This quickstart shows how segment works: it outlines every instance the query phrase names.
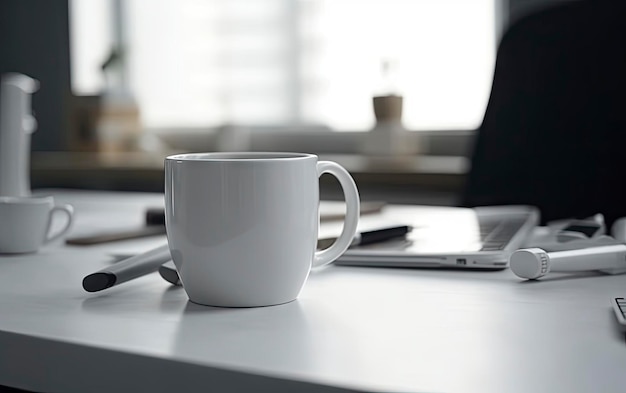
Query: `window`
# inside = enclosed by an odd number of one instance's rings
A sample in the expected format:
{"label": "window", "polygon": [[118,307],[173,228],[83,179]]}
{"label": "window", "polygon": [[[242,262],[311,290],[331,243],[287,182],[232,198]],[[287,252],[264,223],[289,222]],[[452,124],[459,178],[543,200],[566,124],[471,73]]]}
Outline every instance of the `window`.
{"label": "window", "polygon": [[122,41],[125,49],[125,81],[139,103],[145,127],[208,127],[231,123],[257,125],[302,124],[322,124],[338,131],[365,131],[374,125],[371,96],[382,92],[381,65],[387,61],[395,65],[394,86],[404,97],[403,124],[411,130],[474,129],[482,119],[491,87],[496,41],[495,0],[99,0],[76,0],[71,3],[72,16],[72,63],[73,87],[77,93],[95,93],[105,88],[100,66],[117,40]]}

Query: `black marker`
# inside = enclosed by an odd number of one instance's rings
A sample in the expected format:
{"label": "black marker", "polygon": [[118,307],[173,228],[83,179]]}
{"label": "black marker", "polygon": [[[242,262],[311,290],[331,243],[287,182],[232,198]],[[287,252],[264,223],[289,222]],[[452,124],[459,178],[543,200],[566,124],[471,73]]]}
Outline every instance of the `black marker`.
{"label": "black marker", "polygon": [[169,261],[161,265],[158,269],[158,271],[162,278],[173,285],[180,286],[182,285],[179,275],[173,262]]}
{"label": "black marker", "polygon": [[[96,292],[156,271],[167,281],[175,285],[181,285],[181,281],[174,265],[171,260],[168,244],[135,256],[134,256],[87,276],[83,280],[83,288],[89,292]],[[350,247],[368,244],[378,243],[405,236],[411,231],[412,227],[403,225],[356,233]],[[319,239],[317,247],[321,249],[326,248],[334,242],[335,238]]]}
{"label": "black marker", "polygon": [[[405,225],[401,226],[396,226],[361,232],[357,232],[350,246],[351,247],[369,244],[380,243],[389,240],[406,236],[413,228],[410,226]],[[336,238],[326,238],[324,239],[319,239],[317,245],[317,249],[324,249],[333,244]]]}
{"label": "black marker", "polygon": [[[356,234],[350,246],[351,247],[361,245],[378,243],[397,238],[404,237],[412,230],[412,226],[395,226],[369,231],[361,232]],[[172,284],[178,286],[182,285],[179,275],[173,262],[171,261],[163,264],[157,269],[163,279]],[[328,248],[337,238],[325,238],[318,240],[318,249]]]}
{"label": "black marker", "polygon": [[84,289],[89,292],[95,292],[103,290],[144,275],[157,271],[160,266],[171,259],[169,248],[167,244],[161,246],[146,252],[129,258],[87,276],[83,280],[82,284]]}

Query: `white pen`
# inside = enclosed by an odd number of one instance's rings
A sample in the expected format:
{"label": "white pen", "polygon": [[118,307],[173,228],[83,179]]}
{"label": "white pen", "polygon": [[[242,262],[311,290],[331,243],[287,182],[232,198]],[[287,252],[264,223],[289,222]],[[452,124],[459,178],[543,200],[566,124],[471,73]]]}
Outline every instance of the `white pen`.
{"label": "white pen", "polygon": [[[83,288],[89,292],[96,292],[150,273],[158,271],[164,279],[173,284],[180,285],[180,279],[173,263],[165,263],[171,260],[170,252],[167,244],[141,254],[129,258],[87,276],[83,280]],[[364,232],[360,232],[356,234],[351,246],[361,245],[381,242],[395,238],[405,236],[413,227],[402,225],[383,228]],[[318,239],[318,248],[325,248],[334,242],[336,238]]]}
{"label": "white pen", "polygon": [[161,246],[146,252],[129,258],[87,276],[83,280],[82,284],[84,289],[89,292],[95,292],[103,290],[144,275],[157,271],[161,265],[171,259],[168,244]]}

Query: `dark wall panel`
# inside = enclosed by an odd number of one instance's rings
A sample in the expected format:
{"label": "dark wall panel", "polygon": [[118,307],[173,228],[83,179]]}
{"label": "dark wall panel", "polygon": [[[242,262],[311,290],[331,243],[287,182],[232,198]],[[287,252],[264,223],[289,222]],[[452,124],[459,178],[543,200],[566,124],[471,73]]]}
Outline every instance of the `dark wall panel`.
{"label": "dark wall panel", "polygon": [[33,95],[33,108],[39,125],[37,132],[33,135],[32,144],[33,150],[65,150],[67,146],[67,117],[70,94],[69,19],[68,0],[0,0],[0,73],[11,72],[19,72],[40,80],[40,90]]}

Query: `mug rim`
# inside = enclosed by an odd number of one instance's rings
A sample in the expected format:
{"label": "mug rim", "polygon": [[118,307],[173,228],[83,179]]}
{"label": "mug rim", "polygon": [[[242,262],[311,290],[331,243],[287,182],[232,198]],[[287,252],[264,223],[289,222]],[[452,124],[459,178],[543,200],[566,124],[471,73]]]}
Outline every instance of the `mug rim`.
{"label": "mug rim", "polygon": [[43,204],[50,203],[53,201],[53,197],[47,195],[43,196],[39,195],[34,195],[30,196],[0,196],[0,204],[18,204],[22,205]]}
{"label": "mug rim", "polygon": [[318,157],[315,154],[291,152],[201,152],[199,153],[184,153],[167,156],[165,160],[174,161],[203,162],[265,162],[288,161],[304,160]]}

